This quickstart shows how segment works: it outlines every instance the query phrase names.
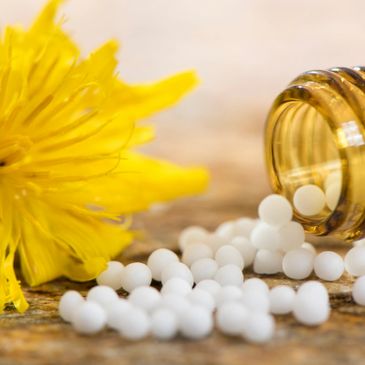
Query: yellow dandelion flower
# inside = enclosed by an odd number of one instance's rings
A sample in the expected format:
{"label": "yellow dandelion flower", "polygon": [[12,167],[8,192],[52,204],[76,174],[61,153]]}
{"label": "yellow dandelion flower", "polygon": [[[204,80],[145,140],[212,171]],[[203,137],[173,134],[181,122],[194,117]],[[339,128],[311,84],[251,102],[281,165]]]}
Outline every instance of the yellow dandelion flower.
{"label": "yellow dandelion flower", "polygon": [[78,48],[54,20],[60,0],[50,0],[28,31],[18,27],[7,27],[0,43],[0,311],[10,302],[22,313],[28,306],[14,272],[14,259],[17,254],[24,278],[32,286],[63,276],[79,281],[94,279],[105,267],[106,262],[116,255],[134,238],[122,217],[147,208],[154,202],[159,202],[202,191],[207,184],[207,173],[200,168],[184,169],[168,163],[152,159],[136,152],[135,147],[152,139],[153,131],[152,127],[137,125],[136,121],[172,104],[196,84],[195,74],[189,72],[180,74],[152,85],[129,86],[115,76],[117,44],[113,41],[108,42],[85,59],[80,59]]}

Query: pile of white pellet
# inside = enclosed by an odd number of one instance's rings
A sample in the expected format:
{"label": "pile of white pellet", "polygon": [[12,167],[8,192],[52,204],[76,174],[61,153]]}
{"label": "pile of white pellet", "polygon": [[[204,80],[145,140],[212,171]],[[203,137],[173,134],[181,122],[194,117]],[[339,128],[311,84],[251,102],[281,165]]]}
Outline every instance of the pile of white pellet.
{"label": "pile of white pellet", "polygon": [[[264,280],[257,278],[244,279],[243,270],[252,265],[254,273],[271,275],[282,272],[289,278],[299,280],[306,279],[314,272],[318,278],[327,281],[335,281],[341,277],[345,269],[353,276],[360,276],[353,286],[353,298],[359,305],[365,305],[365,274],[365,241],[359,241],[347,254],[344,261],[338,253],[327,251],[317,255],[315,248],[305,241],[304,230],[299,223],[292,221],[293,210],[289,201],[280,195],[268,195],[260,204],[258,210],[259,220],[244,218],[222,223],[213,234],[197,226],[186,228],[179,237],[179,246],[182,253],[181,259],[171,250],[162,247],[151,253],[146,264],[137,262],[126,265],[115,261],[109,262],[108,267],[97,279],[98,286],[92,288],[84,299],[77,291],[68,291],[62,297],[59,304],[60,315],[65,321],[70,322],[77,332],[85,334],[94,334],[107,327],[118,332],[122,337],[132,340],[139,340],[150,335],[162,340],[169,340],[180,334],[187,338],[196,340],[208,336],[215,327],[224,334],[230,336],[240,336],[253,343],[265,343],[274,336],[275,322],[273,315],[287,315],[292,313],[298,322],[311,326],[320,325],[328,319],[330,314],[330,302],[326,287],[318,281],[306,281],[296,290],[286,285],[279,285],[269,289]],[[306,194],[313,195],[313,185],[299,188],[294,197],[295,208],[303,214],[311,215],[319,212],[325,203],[318,204],[318,199],[306,198]],[[119,297],[117,292],[120,288],[129,293],[127,298]],[[151,286],[152,280],[163,284],[160,291]]]}

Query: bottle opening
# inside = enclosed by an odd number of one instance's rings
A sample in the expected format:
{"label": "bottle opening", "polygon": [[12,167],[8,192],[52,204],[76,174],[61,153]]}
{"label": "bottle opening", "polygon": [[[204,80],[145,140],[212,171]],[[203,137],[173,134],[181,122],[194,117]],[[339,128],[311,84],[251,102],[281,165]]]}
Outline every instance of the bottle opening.
{"label": "bottle opening", "polygon": [[325,118],[319,111],[309,104],[301,100],[293,100],[279,105],[275,111],[275,117],[269,118],[268,124],[273,123],[268,129],[269,148],[267,152],[268,163],[272,181],[276,191],[284,195],[292,202],[295,191],[301,186],[311,184],[316,185],[322,189],[326,196],[326,204],[320,213],[313,216],[305,216],[296,211],[295,216],[298,221],[305,225],[307,230],[317,234],[325,233],[326,227],[326,222],[331,216],[339,201],[342,188],[342,164],[334,134]]}

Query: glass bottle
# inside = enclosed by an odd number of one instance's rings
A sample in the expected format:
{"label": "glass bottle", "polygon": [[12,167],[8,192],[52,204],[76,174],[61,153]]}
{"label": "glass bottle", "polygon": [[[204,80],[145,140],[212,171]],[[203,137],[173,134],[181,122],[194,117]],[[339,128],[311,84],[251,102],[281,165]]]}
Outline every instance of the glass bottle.
{"label": "glass bottle", "polygon": [[330,235],[337,238],[351,241],[365,236],[365,67],[356,67],[352,68],[333,68],[325,71],[319,70],[305,72],[292,81],[284,91],[277,96],[268,115],[265,134],[265,146],[266,162],[273,191],[286,196],[291,202],[296,188],[306,184],[314,184],[320,186],[326,193],[328,197],[336,195],[335,202],[331,204],[331,209],[327,206],[316,216],[304,216],[295,210],[294,218],[302,224],[307,232],[316,235]]}

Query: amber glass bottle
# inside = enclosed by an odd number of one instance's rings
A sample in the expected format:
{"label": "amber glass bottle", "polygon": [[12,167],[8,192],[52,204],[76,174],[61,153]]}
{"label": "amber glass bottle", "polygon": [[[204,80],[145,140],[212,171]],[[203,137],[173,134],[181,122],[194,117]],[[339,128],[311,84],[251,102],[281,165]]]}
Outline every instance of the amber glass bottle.
{"label": "amber glass bottle", "polygon": [[335,68],[325,71],[310,71],[302,74],[290,83],[288,87],[276,98],[267,119],[265,138],[266,160],[272,187],[277,192],[284,195],[291,201],[296,189],[305,184],[316,184],[325,190],[334,180],[338,188],[338,201],[331,209],[327,207],[317,216],[305,217],[295,211],[295,219],[304,225],[307,232],[317,235],[331,235],[341,239],[352,240],[365,236],[365,67]]}

